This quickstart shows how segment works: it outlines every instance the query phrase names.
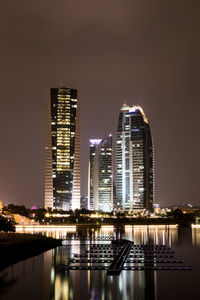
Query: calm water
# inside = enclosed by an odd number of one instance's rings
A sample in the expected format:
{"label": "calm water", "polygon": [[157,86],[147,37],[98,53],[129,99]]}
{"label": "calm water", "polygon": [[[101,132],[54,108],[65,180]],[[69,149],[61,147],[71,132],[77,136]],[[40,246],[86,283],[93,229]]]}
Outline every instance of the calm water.
{"label": "calm water", "polygon": [[175,252],[174,258],[180,260],[184,260],[183,266],[194,266],[194,271],[122,271],[119,276],[107,276],[105,271],[63,271],[57,266],[60,264],[66,264],[68,257],[73,257],[73,254],[81,254],[84,241],[71,241],[66,241],[63,246],[46,252],[38,256],[16,264],[0,273],[0,299],[6,300],[17,299],[39,300],[53,299],[57,300],[72,299],[135,299],[133,300],[148,299],[152,300],[161,299],[200,299],[200,229],[186,229],[168,228],[157,226],[148,228],[144,227],[125,228],[120,230],[106,228],[97,230],[95,229],[88,230],[88,229],[76,231],[72,229],[64,231],[50,232],[42,233],[58,237],[89,236],[101,235],[106,236],[116,236],[132,240],[137,244],[152,244],[169,245]]}

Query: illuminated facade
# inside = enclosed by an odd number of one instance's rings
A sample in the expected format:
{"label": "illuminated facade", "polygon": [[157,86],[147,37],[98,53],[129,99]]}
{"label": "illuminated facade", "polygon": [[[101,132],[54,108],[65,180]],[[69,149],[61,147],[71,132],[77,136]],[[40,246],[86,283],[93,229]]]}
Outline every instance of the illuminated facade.
{"label": "illuminated facade", "polygon": [[113,194],[112,161],[112,137],[111,135],[106,139],[90,139],[90,158],[89,165],[88,188],[88,199],[89,209],[100,210],[110,212],[113,210]]}
{"label": "illuminated facade", "polygon": [[88,177],[88,209],[93,210],[94,208],[94,184],[93,180],[94,172],[94,160],[96,151],[98,147],[102,140],[103,139],[90,139],[90,155],[89,160]]}
{"label": "illuminated facade", "polygon": [[147,119],[141,107],[133,105],[132,107],[123,104],[119,115],[117,137],[116,153],[117,183],[116,187],[117,199],[117,208],[125,210],[146,209],[150,211],[153,211],[154,191],[154,175],[153,152],[153,146],[150,127]]}
{"label": "illuminated facade", "polygon": [[46,140],[45,159],[46,157],[45,178],[45,207],[50,207],[56,209],[61,209],[66,210],[80,208],[80,125],[79,100],[77,96],[77,89],[66,88],[62,87],[63,88],[51,88],[49,92],[47,118]]}

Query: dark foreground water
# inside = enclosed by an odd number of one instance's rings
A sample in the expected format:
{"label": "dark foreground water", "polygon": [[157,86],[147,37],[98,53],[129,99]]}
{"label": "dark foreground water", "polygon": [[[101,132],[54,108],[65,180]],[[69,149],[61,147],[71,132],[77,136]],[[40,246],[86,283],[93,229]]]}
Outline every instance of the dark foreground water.
{"label": "dark foreground water", "polygon": [[61,247],[46,252],[38,256],[16,264],[6,269],[0,273],[0,299],[7,300],[15,299],[40,300],[53,299],[58,300],[77,299],[135,299],[133,300],[147,299],[151,300],[158,299],[192,299],[200,299],[200,229],[189,229],[166,228],[158,226],[148,227],[137,227],[131,228],[127,227],[120,230],[106,229],[96,230],[96,229],[73,231],[45,232],[45,234],[67,237],[80,236],[93,236],[97,235],[110,236],[116,236],[132,240],[137,244],[150,244],[169,245],[175,252],[174,258],[180,260],[184,260],[183,266],[194,266],[194,271],[122,271],[119,276],[107,276],[105,271],[63,271],[57,266],[60,264],[66,264],[67,258],[82,252],[83,239],[80,247],[80,241],[68,241]]}

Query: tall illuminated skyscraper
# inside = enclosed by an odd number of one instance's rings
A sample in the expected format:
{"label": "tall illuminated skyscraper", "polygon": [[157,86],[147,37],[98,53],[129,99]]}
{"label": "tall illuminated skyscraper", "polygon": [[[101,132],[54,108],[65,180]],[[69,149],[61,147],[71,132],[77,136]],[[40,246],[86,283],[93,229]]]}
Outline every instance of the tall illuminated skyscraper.
{"label": "tall illuminated skyscraper", "polygon": [[90,149],[89,158],[88,175],[88,209],[93,210],[94,208],[94,164],[95,154],[98,147],[102,140],[103,139],[90,139],[90,146],[89,151]]}
{"label": "tall illuminated skyscraper", "polygon": [[146,209],[150,211],[153,211],[154,191],[154,175],[153,152],[153,146],[150,127],[147,119],[141,107],[137,105],[129,106],[123,104],[119,115],[117,137],[116,153],[117,173],[117,183],[116,187],[117,199],[117,208],[125,210]]}
{"label": "tall illuminated skyscraper", "polygon": [[52,88],[49,90],[47,115],[46,138],[45,161],[45,207],[50,207],[56,209],[61,209],[66,210],[80,208],[80,114],[79,99],[77,96],[77,90],[69,88],[62,87],[60,88]]}
{"label": "tall illuminated skyscraper", "polygon": [[89,165],[88,188],[88,199],[89,209],[100,210],[110,212],[113,210],[113,184],[112,151],[112,136],[110,135],[105,139],[90,139],[90,158]]}

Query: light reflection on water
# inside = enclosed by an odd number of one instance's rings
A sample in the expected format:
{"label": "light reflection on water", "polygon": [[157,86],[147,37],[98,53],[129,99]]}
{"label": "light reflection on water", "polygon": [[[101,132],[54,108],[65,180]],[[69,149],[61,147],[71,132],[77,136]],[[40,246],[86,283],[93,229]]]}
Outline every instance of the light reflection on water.
{"label": "light reflection on water", "polygon": [[[57,300],[64,299],[151,299],[156,299],[156,272],[143,272],[145,271],[137,272],[132,272],[122,271],[119,276],[107,276],[105,271],[68,271],[62,272],[58,271],[54,272],[57,266],[53,265],[51,271],[56,276],[51,278],[51,290],[49,294],[47,299],[53,299]],[[52,255],[60,255],[59,253],[55,253]],[[49,263],[48,258],[46,263]]]}
{"label": "light reflection on water", "polygon": [[66,227],[63,226],[62,228],[50,229],[41,228],[33,227],[24,227],[20,226],[22,227],[16,228],[16,232],[19,233],[39,234],[40,234],[44,235],[48,237],[52,237],[58,239],[65,239],[70,235],[73,233],[76,233],[76,226]]}
{"label": "light reflection on water", "polygon": [[[49,299],[53,300],[82,299],[116,299],[153,300],[168,299],[165,293],[160,297],[162,291],[166,288],[167,284],[172,288],[174,281],[178,285],[179,281],[187,282],[185,287],[189,287],[188,272],[173,272],[139,271],[122,271],[119,276],[107,276],[105,271],[89,271],[85,270],[81,271],[76,270],[72,271],[61,270],[58,265],[67,263],[68,257],[73,257],[74,254],[81,254],[83,251],[83,245],[89,249],[89,244],[100,243],[95,241],[84,240],[84,237],[113,236],[120,238],[125,238],[134,241],[135,244],[142,244],[146,245],[151,244],[167,245],[178,251],[178,259],[183,259],[183,255],[187,252],[191,251],[191,246],[200,246],[200,229],[193,228],[191,233],[191,231],[180,233],[177,227],[159,226],[126,226],[128,227],[118,229],[114,228],[81,228],[76,230],[54,231],[42,231],[41,233],[50,236],[67,238],[72,238],[76,237],[81,239],[71,241],[67,239],[62,247],[58,247],[32,259],[17,264],[12,268],[7,268],[3,273],[7,272],[6,280],[11,282],[8,289],[4,288],[5,292],[2,299],[11,300],[12,293],[21,295],[20,299],[38,300]],[[177,299],[181,289],[173,289],[174,295],[169,296],[172,299]],[[22,291],[23,281],[29,285],[29,293]],[[30,285],[34,278],[35,287],[41,286],[37,291]],[[182,299],[188,299],[187,290],[183,291]],[[190,273],[193,278],[194,284],[196,276],[195,273]],[[25,265],[26,275],[23,275],[23,264]],[[33,268],[33,260],[36,267]],[[184,284],[180,287],[184,290]],[[35,291],[30,292],[31,288]],[[101,242],[105,244],[110,242]]]}
{"label": "light reflection on water", "polygon": [[[138,272],[122,271],[119,276],[107,276],[105,271],[62,271],[56,267],[60,264],[66,264],[69,256],[71,257],[75,254],[80,254],[82,250],[80,243],[84,243],[77,241],[67,242],[68,246],[55,249],[52,252],[52,258],[48,256],[48,251],[44,256],[44,260],[47,265],[51,264],[51,291],[47,298],[56,300],[63,299],[133,299],[139,297],[139,299],[156,299],[156,272],[150,271],[146,272],[142,271]],[[162,227],[157,226],[152,228],[135,226],[137,227],[126,227],[120,231],[113,228],[88,229],[80,233],[80,236],[94,237],[103,236],[115,236],[132,240],[136,244],[160,244],[165,245],[168,241],[168,244],[176,241],[178,236],[178,232],[177,228]],[[92,241],[89,243],[100,243],[96,241]]]}
{"label": "light reflection on water", "polygon": [[140,226],[142,227],[137,226],[133,226],[132,228],[129,227],[125,228],[125,238],[131,240],[136,244],[142,244],[146,245],[150,242],[153,244],[158,245],[156,244],[165,245],[169,245],[169,247],[178,240],[178,228],[173,226],[172,227],[166,226],[152,226],[154,227],[148,226]]}
{"label": "light reflection on water", "polygon": [[197,247],[200,247],[200,228],[192,228],[192,244]]}
{"label": "light reflection on water", "polygon": [[154,244],[161,244],[165,245],[165,238],[171,248],[172,243],[176,242],[178,238],[178,232],[177,227],[173,225],[171,226],[160,225],[156,226],[157,225],[151,226],[143,226],[137,225],[139,226],[125,226],[125,229],[118,230],[114,227],[104,226],[97,228],[76,228],[76,226],[72,227],[65,228],[52,230],[40,228],[40,229],[35,228],[29,229],[17,229],[17,232],[22,233],[40,234],[59,239],[65,239],[69,237],[79,237],[77,236],[86,237],[110,236],[129,239],[135,242],[135,243],[144,244],[148,243],[149,239],[152,240]]}

